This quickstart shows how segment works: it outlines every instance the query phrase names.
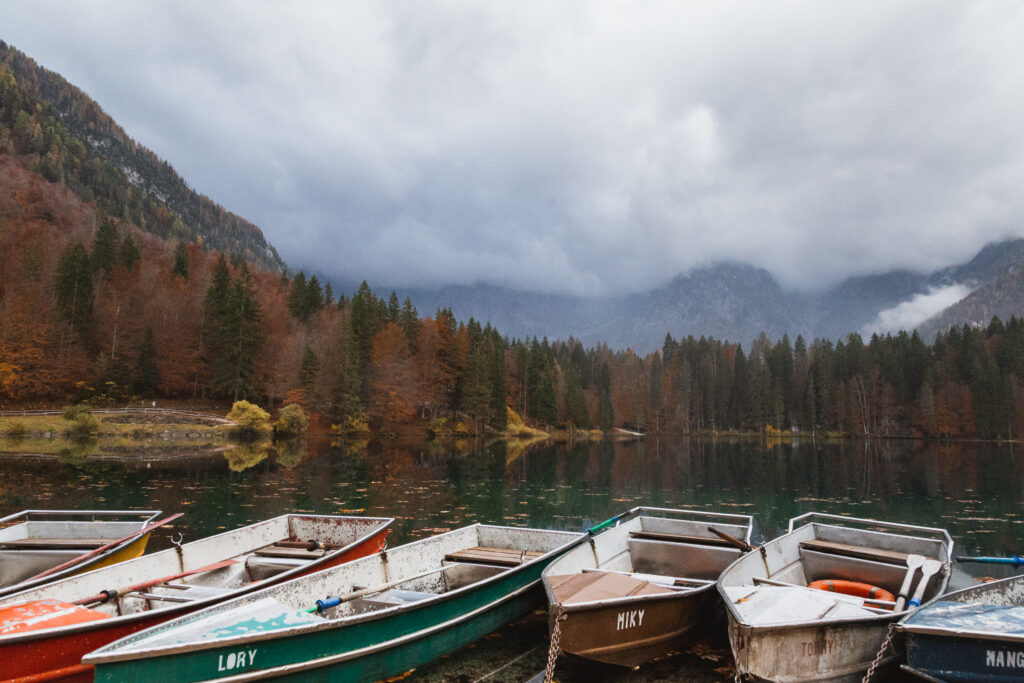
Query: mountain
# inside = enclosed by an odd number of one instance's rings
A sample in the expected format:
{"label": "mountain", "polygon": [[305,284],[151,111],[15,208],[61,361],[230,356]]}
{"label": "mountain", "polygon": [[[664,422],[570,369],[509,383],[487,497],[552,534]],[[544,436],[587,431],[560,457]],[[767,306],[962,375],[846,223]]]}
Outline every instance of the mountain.
{"label": "mountain", "polygon": [[748,344],[764,331],[771,340],[785,335],[838,340],[853,332],[868,331],[882,313],[940,290],[958,285],[972,294],[925,323],[920,316],[921,334],[930,337],[950,325],[988,321],[994,314],[1004,318],[1024,315],[1024,239],[988,244],[972,260],[927,274],[901,270],[849,279],[828,290],[814,294],[787,293],[766,270],[732,262],[696,269],[680,275],[662,287],[624,297],[585,297],[530,293],[486,285],[447,287],[435,290],[405,290],[419,310],[427,315],[440,307],[450,307],[458,319],[472,318],[490,323],[507,336],[563,339],[571,336],[589,346],[605,342],[613,349],[631,348],[641,354],[661,347],[667,333],[677,339],[691,335],[726,339]]}
{"label": "mountain", "polygon": [[275,249],[266,240],[258,227],[192,190],[168,163],[129,137],[93,100],[58,74],[41,67],[19,51],[0,41],[0,153],[12,153],[29,169],[68,188],[84,202],[96,202],[102,211],[164,238],[200,243],[205,247],[239,255],[256,264],[282,272],[286,267]]}

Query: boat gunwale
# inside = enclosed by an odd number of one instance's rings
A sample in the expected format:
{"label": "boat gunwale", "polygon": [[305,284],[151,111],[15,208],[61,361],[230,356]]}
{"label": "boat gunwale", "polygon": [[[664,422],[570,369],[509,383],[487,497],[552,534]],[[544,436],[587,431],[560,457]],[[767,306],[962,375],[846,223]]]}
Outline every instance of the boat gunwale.
{"label": "boat gunwale", "polygon": [[957,638],[964,638],[990,640],[996,640],[1019,643],[1024,643],[1024,634],[1001,634],[997,632],[985,631],[962,630],[933,626],[906,627],[899,623],[898,628],[902,632],[911,634]]}
{"label": "boat gunwale", "polygon": [[[0,525],[7,524],[7,528],[21,522],[15,522],[24,516],[24,522],[28,522],[30,517],[34,515],[42,517],[51,517],[67,516],[71,517],[86,516],[142,516],[149,515],[146,519],[140,520],[143,524],[153,522],[158,515],[162,514],[162,510],[60,510],[38,509],[26,509],[0,518]],[[127,522],[136,520],[82,520],[70,519],[57,521],[123,521]]]}
{"label": "boat gunwale", "polygon": [[947,548],[948,556],[944,564],[947,568],[952,562],[954,543],[947,529],[864,518],[846,516],[812,511],[797,516],[789,520],[787,533],[774,540],[778,540],[791,533],[795,530],[795,523],[806,520],[806,524],[797,528],[818,523],[814,519],[819,519],[840,522],[843,524],[822,524],[826,526],[857,529],[861,525],[865,527],[879,527],[909,531],[926,532],[938,536]]}
{"label": "boat gunwale", "polygon": [[[548,533],[574,536],[565,543],[520,565],[509,567],[500,572],[476,582],[414,602],[396,605],[336,619],[325,619],[316,623],[297,624],[289,627],[255,634],[244,634],[207,642],[190,642],[133,650],[124,653],[102,652],[120,641],[109,644],[83,657],[83,663],[95,664],[173,655],[182,652],[192,652],[233,646],[241,642],[252,643],[297,636],[388,618],[445,603],[522,573],[554,554],[563,553],[590,537],[588,533],[523,527],[514,527],[476,523],[444,533],[449,534],[466,529],[482,527],[539,533]],[[283,584],[264,587],[258,591],[234,599],[247,598],[255,601],[258,592],[278,590]],[[446,534],[432,535],[395,548],[402,548],[427,542]],[[201,610],[180,618],[200,618]],[[228,605],[226,601],[208,608],[212,611]],[[529,583],[524,589],[531,587],[542,580],[539,576],[536,580]],[[156,629],[167,628],[171,621],[151,628]],[[141,631],[128,637],[142,637],[147,631]],[[309,577],[297,577],[295,582]]]}
{"label": "boat gunwale", "polygon": [[[309,570],[325,563],[369,540],[392,525],[395,518],[377,517],[357,517],[300,513],[288,513],[206,537],[200,538],[189,543],[206,542],[229,535],[236,535],[255,526],[293,517],[320,518],[332,518],[342,520],[378,520],[386,523],[343,547],[332,551],[308,564],[291,568],[256,584],[246,584],[230,592],[207,596],[188,603],[178,603],[156,610],[145,610],[126,615],[113,616],[109,618],[18,633],[0,634],[0,646],[23,644],[45,639],[74,636],[113,627],[126,626],[149,619],[157,615],[166,616],[165,621],[210,607],[217,603],[241,597],[247,593],[268,588],[296,577],[290,575]],[[0,607],[8,606],[1,603],[17,597],[22,592],[34,591],[46,586],[37,586],[8,595],[0,595]],[[147,556],[151,558],[159,554],[175,552],[173,547]],[[91,571],[104,571],[108,567],[102,567]],[[11,601],[10,606],[24,603]],[[39,598],[44,600],[53,598]]]}
{"label": "boat gunwale", "polygon": [[[679,516],[686,515],[697,515],[703,517],[714,517],[739,521],[744,521],[747,530],[743,540],[749,545],[755,524],[753,515],[746,515],[738,513],[727,513],[685,508],[666,508],[643,506],[636,506],[625,515],[631,519],[642,516],[645,511],[649,512],[668,513]],[[671,519],[679,521],[697,521],[699,520],[679,519],[675,517],[651,517],[657,519]]]}

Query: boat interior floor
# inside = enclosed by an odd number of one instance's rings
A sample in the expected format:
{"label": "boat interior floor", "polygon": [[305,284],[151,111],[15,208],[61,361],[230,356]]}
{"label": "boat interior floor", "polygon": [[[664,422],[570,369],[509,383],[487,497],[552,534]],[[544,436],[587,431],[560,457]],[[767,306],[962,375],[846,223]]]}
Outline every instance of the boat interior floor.
{"label": "boat interior floor", "polygon": [[342,546],[320,544],[315,542],[293,541],[279,541],[231,558],[235,561],[228,566],[148,586],[142,589],[121,594],[107,605],[99,605],[96,609],[110,612],[119,616],[165,608],[176,604],[189,603],[229,594],[250,583],[266,580],[284,572],[303,566],[321,558],[328,552]]}
{"label": "boat interior floor", "polygon": [[[745,623],[765,625],[769,624],[874,617],[893,614],[894,602],[867,599],[860,597],[810,588],[809,584],[819,580],[845,580],[877,586],[897,595],[908,572],[907,553],[880,548],[814,539],[800,542],[798,560],[766,577],[753,577],[752,584],[724,586],[725,593]],[[940,581],[933,580],[927,585],[926,600],[939,590]],[[922,575],[916,572],[909,592],[911,596]]]}

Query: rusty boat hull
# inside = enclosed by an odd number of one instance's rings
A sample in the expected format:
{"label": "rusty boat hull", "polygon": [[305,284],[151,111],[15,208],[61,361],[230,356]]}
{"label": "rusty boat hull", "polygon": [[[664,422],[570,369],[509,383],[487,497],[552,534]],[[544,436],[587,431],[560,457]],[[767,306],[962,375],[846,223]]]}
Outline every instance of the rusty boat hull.
{"label": "rusty boat hull", "polygon": [[692,638],[725,629],[722,604],[713,584],[721,572],[743,552],[708,531],[708,525],[748,543],[753,529],[752,517],[687,510],[640,508],[632,510],[628,520],[599,535],[552,563],[542,575],[548,600],[550,634],[558,636],[560,649],[567,654],[617,666],[635,668],[682,647]]}
{"label": "rusty boat hull", "polygon": [[[381,518],[305,515],[284,515],[237,529],[15,594],[0,600],[0,681],[93,681],[93,667],[80,662],[86,654],[129,635],[229,599],[371,555],[385,548],[391,518]],[[71,604],[108,589],[129,586],[226,562],[231,564],[211,571],[203,571],[137,591],[125,592],[92,609],[104,618],[79,621],[59,619],[29,626],[25,607],[35,605],[54,611],[70,612]],[[326,549],[304,551],[295,544],[314,540]],[[276,552],[260,550],[290,544]]]}

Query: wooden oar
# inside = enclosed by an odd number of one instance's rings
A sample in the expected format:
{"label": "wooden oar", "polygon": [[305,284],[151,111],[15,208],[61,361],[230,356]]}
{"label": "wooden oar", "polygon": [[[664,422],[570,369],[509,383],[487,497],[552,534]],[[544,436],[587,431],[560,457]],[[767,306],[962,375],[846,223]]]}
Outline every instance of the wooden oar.
{"label": "wooden oar", "polygon": [[104,545],[59,565],[46,570],[25,580],[26,582],[42,578],[62,570],[76,565],[94,557],[134,538],[170,522],[182,516],[185,513],[177,513],[162,520],[149,525],[126,536],[120,539]]}
{"label": "wooden oar", "polygon": [[117,589],[109,589],[93,596],[74,601],[75,605],[85,605],[105,602],[119,595],[130,593],[152,587],[159,584],[196,574],[220,569],[237,563],[237,560],[228,559],[213,564],[168,576]]}
{"label": "wooden oar", "polygon": [[907,607],[914,608],[920,606],[922,600],[928,583],[931,577],[941,569],[942,565],[938,560],[926,560],[921,567],[922,576],[913,597],[908,601]]}
{"label": "wooden oar", "polygon": [[340,597],[330,597],[316,601],[316,606],[304,610],[309,613],[319,613],[343,603],[357,599],[364,596],[384,591],[400,584],[441,572],[456,565],[445,565],[414,575],[394,580],[377,586],[361,589]]}
{"label": "wooden oar", "polygon": [[908,569],[901,587],[899,591],[895,606],[895,611],[901,611],[906,603],[907,596],[916,570],[925,562],[924,556],[915,554],[908,554],[906,562]]}
{"label": "wooden oar", "polygon": [[748,552],[756,548],[752,546],[744,541],[734,537],[713,527],[709,526],[707,530],[720,538],[734,545],[744,552]]}

